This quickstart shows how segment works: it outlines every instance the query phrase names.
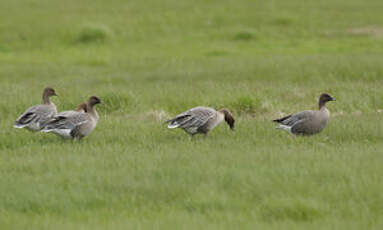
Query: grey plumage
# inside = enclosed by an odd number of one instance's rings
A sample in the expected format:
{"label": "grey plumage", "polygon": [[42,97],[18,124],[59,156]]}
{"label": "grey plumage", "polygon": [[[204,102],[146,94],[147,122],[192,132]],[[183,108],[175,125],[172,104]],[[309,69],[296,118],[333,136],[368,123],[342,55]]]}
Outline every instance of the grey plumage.
{"label": "grey plumage", "polygon": [[234,119],[231,114],[227,109],[224,109],[217,111],[214,109],[209,107],[205,107],[199,106],[201,107],[196,107],[178,115],[174,118],[165,122],[170,123],[167,128],[181,128],[191,135],[194,135],[200,133],[207,135],[210,130],[223,121],[226,120],[232,129],[234,128]]}
{"label": "grey plumage", "polygon": [[303,111],[295,114],[289,115],[285,117],[278,119],[272,121],[276,122],[281,124],[277,128],[285,130],[293,134],[298,135],[312,135],[321,132],[326,126],[329,120],[330,114],[328,110],[325,105],[327,102],[336,100],[328,94],[322,94],[319,99],[319,110],[314,111],[312,110]]}
{"label": "grey plumage", "polygon": [[57,116],[55,117],[46,124],[42,131],[43,132],[51,132],[65,138],[74,138],[79,136],[79,130],[82,125],[84,125],[92,120],[89,114],[78,112],[72,111],[72,113],[68,114],[65,116]]}
{"label": "grey plumage", "polygon": [[50,88],[45,88],[43,94],[43,104],[33,106],[29,108],[21,115],[17,119],[14,124],[14,128],[25,128],[33,132],[41,130],[45,123],[55,115],[57,114],[57,110],[55,104],[50,101],[49,96],[56,96],[54,89]]}

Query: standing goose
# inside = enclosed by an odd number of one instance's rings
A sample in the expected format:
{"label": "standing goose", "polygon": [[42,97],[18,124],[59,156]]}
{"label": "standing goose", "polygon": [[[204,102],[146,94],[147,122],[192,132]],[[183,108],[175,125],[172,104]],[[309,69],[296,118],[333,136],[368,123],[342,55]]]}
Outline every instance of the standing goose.
{"label": "standing goose", "polygon": [[230,126],[231,130],[234,130],[234,123],[235,121],[230,111],[226,109],[221,109],[217,111],[215,109],[208,107],[196,107],[178,115],[174,118],[167,121],[164,123],[170,123],[167,127],[171,129],[174,128],[181,128],[185,130],[189,134],[192,136],[199,133],[203,134],[207,136],[210,130],[211,130],[220,123],[225,120],[228,125]]}
{"label": "standing goose", "polygon": [[41,130],[45,122],[46,122],[52,117],[57,114],[57,110],[55,105],[50,99],[51,96],[57,96],[57,95],[54,89],[49,87],[44,89],[43,94],[43,104],[33,106],[29,108],[15,121],[14,126],[16,128],[25,128],[33,132]]}
{"label": "standing goose", "polygon": [[327,124],[329,120],[330,114],[329,110],[326,107],[326,103],[330,101],[335,101],[335,99],[328,94],[324,93],[319,96],[319,110],[314,111],[312,110],[303,111],[295,114],[289,115],[285,117],[278,119],[272,121],[276,122],[281,124],[276,128],[285,130],[293,134],[298,135],[311,135],[316,134],[320,132],[324,129]]}
{"label": "standing goose", "polygon": [[95,96],[91,96],[88,101],[86,105],[86,112],[77,112],[73,111],[65,116],[55,116],[51,121],[47,123],[42,132],[52,132],[64,138],[80,139],[90,134],[96,126],[99,118],[98,114],[94,107],[96,104],[100,104],[101,100]]}
{"label": "standing goose", "polygon": [[[43,125],[42,130],[44,133],[45,131],[43,130],[46,130],[47,126],[53,124],[51,123],[70,116],[74,116],[79,113],[84,113],[88,110],[86,110],[87,104],[85,103],[81,103],[83,104],[78,105],[76,109],[77,110],[73,110],[63,111],[54,116]],[[62,129],[55,129],[50,132],[52,132],[60,136],[61,136]],[[66,134],[64,131],[63,135],[65,136]]]}

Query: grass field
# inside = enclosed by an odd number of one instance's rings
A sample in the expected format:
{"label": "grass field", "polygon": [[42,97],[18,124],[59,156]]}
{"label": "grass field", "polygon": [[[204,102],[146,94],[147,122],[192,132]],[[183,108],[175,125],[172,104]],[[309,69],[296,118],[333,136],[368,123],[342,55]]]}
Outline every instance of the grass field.
{"label": "grass field", "polygon": [[[0,229],[280,229],[383,229],[383,13],[383,2],[379,0],[324,0],[320,1],[280,0],[263,1],[241,0],[177,1],[69,0],[65,1],[49,0],[0,0]],[[98,95],[105,104],[98,107],[101,118],[95,131],[81,142],[64,141],[55,136],[13,129],[13,122],[28,106],[40,103],[42,90],[45,86],[53,86],[60,96],[53,99],[60,110],[72,109],[91,95]],[[167,130],[162,121],[197,105],[230,108],[237,120],[235,133],[224,124],[213,130],[208,138],[198,137],[193,141],[181,130]],[[321,134],[308,138],[295,138],[274,128],[270,120],[292,112],[316,108],[317,98],[322,91],[329,93],[338,100],[327,105],[333,115],[327,128]]]}

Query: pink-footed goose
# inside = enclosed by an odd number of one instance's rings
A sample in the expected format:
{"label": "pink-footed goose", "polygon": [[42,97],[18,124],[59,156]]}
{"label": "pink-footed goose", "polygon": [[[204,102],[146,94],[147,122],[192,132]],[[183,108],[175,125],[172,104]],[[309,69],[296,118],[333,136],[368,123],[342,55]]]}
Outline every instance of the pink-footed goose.
{"label": "pink-footed goose", "polygon": [[50,99],[51,96],[58,96],[53,88],[48,87],[43,90],[43,104],[33,106],[27,109],[22,115],[18,117],[14,124],[14,128],[25,128],[33,132],[41,130],[45,122],[46,122],[55,115],[57,114],[57,110],[55,105]]}
{"label": "pink-footed goose", "polygon": [[167,127],[171,129],[174,128],[181,128],[185,130],[189,135],[193,136],[198,133],[208,135],[209,131],[211,130],[219,124],[224,121],[230,126],[231,130],[234,130],[234,123],[235,121],[230,111],[226,109],[221,109],[217,111],[215,109],[208,107],[196,107],[178,115],[174,118],[165,122],[170,123]]}
{"label": "pink-footed goose", "polygon": [[86,105],[86,112],[74,112],[65,116],[55,116],[51,121],[47,123],[42,132],[52,132],[64,138],[80,139],[88,135],[93,131],[97,124],[99,117],[97,112],[94,107],[96,104],[100,104],[101,100],[95,96],[91,96],[88,101]]}
{"label": "pink-footed goose", "polygon": [[[43,125],[42,132],[46,132],[44,131],[47,130],[47,127],[53,125],[51,124],[58,121],[56,120],[61,120],[67,117],[74,116],[79,113],[85,113],[87,110],[87,104],[85,103],[81,103],[83,104],[78,105],[76,109],[77,110],[72,110],[64,111],[60,112],[54,116]],[[67,133],[64,131],[60,129],[54,129],[49,131],[60,136],[65,136]]]}
{"label": "pink-footed goose", "polygon": [[330,112],[326,107],[326,103],[330,101],[335,101],[335,99],[328,94],[324,93],[319,96],[319,110],[314,110],[316,111],[311,110],[303,111],[295,114],[289,115],[279,119],[273,120],[273,121],[281,124],[276,128],[280,129],[285,130],[293,134],[298,135],[307,135],[305,136],[316,134],[322,131],[326,126],[329,120],[330,116]]}

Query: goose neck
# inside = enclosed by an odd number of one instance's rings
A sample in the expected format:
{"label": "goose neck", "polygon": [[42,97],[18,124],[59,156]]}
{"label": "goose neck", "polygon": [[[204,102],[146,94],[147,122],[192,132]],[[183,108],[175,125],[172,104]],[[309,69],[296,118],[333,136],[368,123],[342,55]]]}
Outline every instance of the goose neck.
{"label": "goose neck", "polygon": [[48,94],[44,93],[42,98],[43,100],[43,104],[47,104],[47,105],[51,104],[51,102],[50,98]]}

